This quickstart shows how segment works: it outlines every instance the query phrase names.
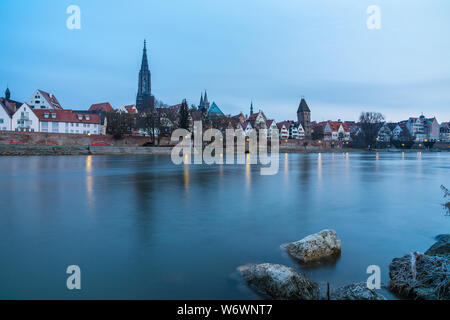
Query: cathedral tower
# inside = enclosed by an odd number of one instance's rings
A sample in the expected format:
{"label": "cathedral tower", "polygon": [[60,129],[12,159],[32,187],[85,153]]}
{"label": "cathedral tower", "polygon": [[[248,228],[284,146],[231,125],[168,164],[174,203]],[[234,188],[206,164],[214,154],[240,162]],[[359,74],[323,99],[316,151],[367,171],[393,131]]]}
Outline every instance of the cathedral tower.
{"label": "cathedral tower", "polygon": [[138,91],[136,101],[136,107],[140,113],[150,111],[154,106],[154,98],[151,93],[151,74],[149,68],[147,56],[146,42],[144,39],[144,44],[142,60],[141,67],[139,74]]}

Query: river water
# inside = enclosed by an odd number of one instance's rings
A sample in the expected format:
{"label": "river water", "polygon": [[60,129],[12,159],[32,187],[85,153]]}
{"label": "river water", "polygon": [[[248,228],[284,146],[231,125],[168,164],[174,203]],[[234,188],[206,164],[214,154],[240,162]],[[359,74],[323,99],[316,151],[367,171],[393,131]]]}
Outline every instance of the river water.
{"label": "river water", "polygon": [[[382,283],[388,284],[388,265],[392,259],[415,250],[424,252],[433,242],[436,235],[450,232],[450,217],[446,217],[441,204],[444,200],[440,184],[450,185],[450,153],[372,153],[280,154],[279,174],[268,176],[260,175],[260,167],[252,165],[173,165],[169,156],[76,156],[44,157],[0,157],[0,299],[109,299],[256,299],[260,298],[249,290],[236,273],[236,268],[242,264],[268,262],[288,265],[321,283],[329,282],[332,287],[367,280],[366,268],[370,265],[379,265],[382,273]],[[342,242],[342,254],[337,263],[308,268],[298,265],[279,246],[284,243],[297,240],[326,228],[335,229]],[[66,286],[68,265],[78,265],[81,270],[81,290],[69,291]]]}

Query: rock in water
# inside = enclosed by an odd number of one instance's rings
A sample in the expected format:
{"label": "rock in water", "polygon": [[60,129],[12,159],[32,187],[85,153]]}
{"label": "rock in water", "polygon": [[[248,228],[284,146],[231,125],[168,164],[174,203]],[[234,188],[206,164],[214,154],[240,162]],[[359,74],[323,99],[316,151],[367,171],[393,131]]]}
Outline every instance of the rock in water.
{"label": "rock in water", "polygon": [[425,253],[426,255],[435,256],[449,256],[450,254],[450,234],[445,234],[447,235],[441,235],[437,237],[438,241],[429,248]]}
{"label": "rock in water", "polygon": [[379,294],[374,290],[367,289],[367,284],[363,282],[359,283],[353,284],[341,287],[333,291],[331,295],[331,300],[387,300],[383,295]]}
{"label": "rock in water", "polygon": [[338,238],[334,230],[323,230],[318,233],[310,235],[301,240],[283,245],[283,246],[291,256],[303,263],[307,263],[320,260],[325,258],[338,257],[341,252],[341,242]]}
{"label": "rock in water", "polygon": [[438,300],[446,300],[450,299],[450,266],[449,257],[431,256],[418,253],[413,253],[400,258],[394,258],[389,267],[389,271],[390,281],[389,286],[392,291],[406,298],[413,299]]}
{"label": "rock in water", "polygon": [[314,282],[307,279],[291,268],[276,264],[265,263],[261,264],[255,264],[242,266],[237,269],[245,279],[251,288],[255,290],[258,293],[276,300],[313,300],[319,298],[319,292],[318,285]]}

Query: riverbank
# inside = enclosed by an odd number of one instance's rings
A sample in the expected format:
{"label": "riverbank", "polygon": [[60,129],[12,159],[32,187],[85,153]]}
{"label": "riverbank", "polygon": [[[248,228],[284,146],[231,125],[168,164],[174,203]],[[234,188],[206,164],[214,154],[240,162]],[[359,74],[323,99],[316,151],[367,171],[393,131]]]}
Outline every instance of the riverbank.
{"label": "riverbank", "polygon": [[157,154],[165,154],[169,155],[171,152],[171,147],[130,147],[94,146],[47,146],[25,145],[0,145],[0,156],[50,156],[61,155],[59,156],[68,155],[135,155],[140,154],[144,155]]}
{"label": "riverbank", "polygon": [[[131,146],[92,146],[88,145],[84,146],[58,145],[53,146],[41,145],[0,145],[0,156],[22,156],[73,155],[144,155],[159,154],[170,155],[173,147],[153,147]],[[406,149],[402,150],[398,149],[386,149],[372,150],[348,148],[304,148],[280,147],[279,153],[301,153],[305,154],[314,153],[368,153],[385,152],[389,153],[396,152],[406,152],[410,153],[421,152],[446,152],[450,150],[431,149],[433,150],[421,149]]]}

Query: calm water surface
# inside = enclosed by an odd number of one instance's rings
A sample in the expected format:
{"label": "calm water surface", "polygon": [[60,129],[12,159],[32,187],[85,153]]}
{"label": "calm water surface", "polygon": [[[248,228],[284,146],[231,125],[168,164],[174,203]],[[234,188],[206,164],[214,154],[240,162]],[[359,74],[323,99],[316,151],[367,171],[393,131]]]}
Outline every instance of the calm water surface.
{"label": "calm water surface", "polygon": [[[261,176],[258,166],[176,166],[165,156],[0,157],[0,299],[20,298],[45,299],[51,298],[216,299],[258,299],[235,274],[236,267],[248,263],[272,262],[292,266],[318,282],[328,281],[334,286],[366,280],[366,267],[373,264],[381,266],[383,283],[388,283],[388,265],[393,258],[415,250],[424,251],[434,242],[434,235],[450,232],[450,218],[443,216],[441,184],[450,184],[450,153],[405,153],[355,154],[280,154],[280,172],[274,176]],[[326,228],[335,228],[342,241],[342,255],[336,264],[312,268],[303,268],[290,259],[279,246],[284,243],[297,240]],[[66,289],[66,267],[73,264],[80,265],[82,272],[82,291],[74,292]]]}

